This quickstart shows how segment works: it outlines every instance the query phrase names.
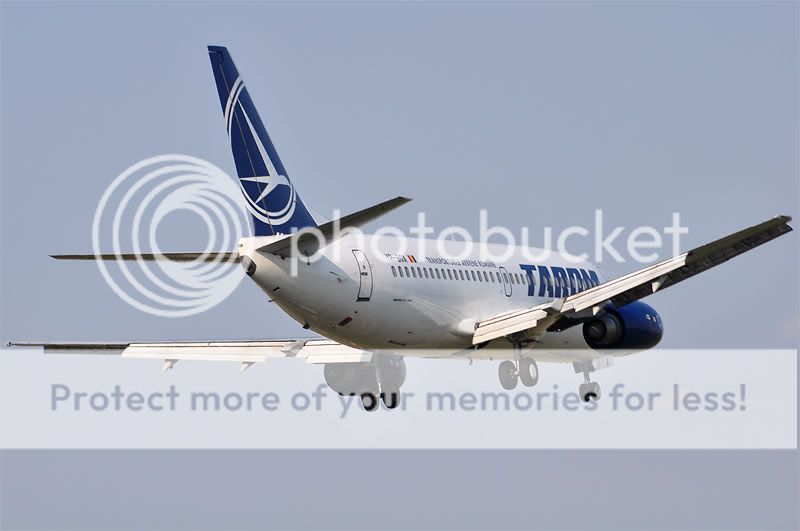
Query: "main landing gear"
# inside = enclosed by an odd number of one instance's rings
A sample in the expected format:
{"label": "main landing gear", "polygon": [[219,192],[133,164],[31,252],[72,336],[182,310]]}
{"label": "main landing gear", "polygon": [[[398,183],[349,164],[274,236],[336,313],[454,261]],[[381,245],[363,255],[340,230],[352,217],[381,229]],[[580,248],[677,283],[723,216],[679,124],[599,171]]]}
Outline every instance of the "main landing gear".
{"label": "main landing gear", "polygon": [[525,387],[533,387],[538,383],[539,375],[538,366],[533,358],[523,357],[521,353],[522,349],[521,344],[514,342],[515,361],[507,360],[500,363],[499,368],[499,377],[501,385],[505,390],[513,390],[516,386],[519,380]]}

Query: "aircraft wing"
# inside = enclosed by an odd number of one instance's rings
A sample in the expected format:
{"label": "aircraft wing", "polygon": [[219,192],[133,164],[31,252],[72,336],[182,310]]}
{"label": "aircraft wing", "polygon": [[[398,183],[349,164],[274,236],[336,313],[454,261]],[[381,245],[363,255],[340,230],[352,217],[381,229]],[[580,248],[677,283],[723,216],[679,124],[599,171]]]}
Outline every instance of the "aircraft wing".
{"label": "aircraft wing", "polygon": [[394,198],[326,223],[315,228],[316,235],[308,233],[292,234],[274,240],[258,249],[259,252],[290,257],[294,241],[297,249],[306,255],[312,255],[322,243],[317,236],[321,236],[325,244],[332,243],[342,230],[360,227],[411,201],[409,198],[399,196]]}
{"label": "aircraft wing", "polygon": [[603,305],[610,303],[616,306],[622,306],[674,285],[793,230],[787,223],[792,219],[788,216],[779,216],[727,236],[672,258],[663,261],[573,295],[529,309],[505,313],[480,322],[476,326],[473,341],[475,345],[522,331],[535,334],[543,332],[561,317],[580,317],[580,312],[596,314],[601,310]]}
{"label": "aircraft wing", "polygon": [[117,355],[129,358],[160,359],[164,361],[164,370],[172,368],[178,361],[188,360],[201,361],[225,361],[241,363],[243,371],[254,363],[262,363],[273,358],[297,358],[313,364],[371,361],[371,353],[343,345],[333,341],[321,338],[302,338],[300,339],[185,342],[123,342],[87,343],[13,342],[7,345],[14,347],[42,347],[45,354],[96,354]]}

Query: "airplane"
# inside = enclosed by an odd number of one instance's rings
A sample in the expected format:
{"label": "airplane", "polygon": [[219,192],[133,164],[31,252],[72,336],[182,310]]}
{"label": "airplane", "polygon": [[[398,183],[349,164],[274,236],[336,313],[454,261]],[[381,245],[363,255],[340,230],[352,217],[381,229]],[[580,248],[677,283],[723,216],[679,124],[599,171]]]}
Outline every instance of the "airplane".
{"label": "airplane", "polygon": [[[234,361],[246,368],[273,358],[297,358],[324,366],[324,381],[334,392],[359,396],[365,410],[374,411],[381,401],[388,410],[398,407],[406,372],[404,357],[431,357],[464,360],[499,360],[498,373],[501,386],[510,391],[518,385],[534,387],[539,379],[538,362],[572,363],[576,373],[584,376],[578,392],[582,401],[599,400],[602,391],[590,374],[611,364],[615,357],[652,348],[660,342],[665,328],[657,311],[641,300],[791,231],[790,216],[778,216],[689,251],[614,279],[607,279],[594,264],[554,253],[537,263],[530,263],[521,247],[510,249],[510,258],[499,263],[476,254],[456,260],[435,255],[437,241],[431,239],[401,255],[395,253],[396,243],[391,237],[342,235],[340,229],[356,229],[411,201],[400,196],[326,223],[317,224],[291,181],[227,48],[220,46],[207,47],[243,197],[252,217],[253,236],[240,239],[238,250],[216,253],[240,263],[248,277],[290,317],[319,336],[276,340],[90,343],[16,342],[10,346],[42,347],[46,353],[103,353],[163,360],[166,371],[182,360]],[[57,259],[100,260],[196,260],[205,253],[167,253],[163,255],[50,255]],[[465,241],[438,241],[450,256],[460,256]],[[323,239],[309,237],[302,230],[314,228]],[[495,257],[508,249],[495,248]],[[313,253],[318,259],[305,261]]]}

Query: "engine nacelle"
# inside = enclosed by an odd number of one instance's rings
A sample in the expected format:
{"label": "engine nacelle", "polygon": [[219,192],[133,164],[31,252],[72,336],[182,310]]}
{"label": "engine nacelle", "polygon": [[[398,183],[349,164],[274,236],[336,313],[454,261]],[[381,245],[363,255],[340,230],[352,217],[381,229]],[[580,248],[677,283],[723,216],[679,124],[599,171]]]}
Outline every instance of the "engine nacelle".
{"label": "engine nacelle", "polygon": [[327,385],[334,391],[342,395],[360,394],[363,392],[377,392],[378,383],[376,375],[375,367],[372,363],[366,362],[358,362],[356,363],[329,363],[324,365],[324,378]]}
{"label": "engine nacelle", "polygon": [[326,384],[333,390],[339,394],[346,395],[377,391],[378,385],[382,390],[387,389],[397,390],[404,384],[406,376],[406,367],[403,357],[395,355],[375,353],[371,362],[336,363],[327,363],[324,367],[324,376]]}
{"label": "engine nacelle", "polygon": [[629,349],[642,350],[652,348],[660,342],[663,334],[663,325],[659,314],[650,306],[640,301],[636,301],[621,307],[609,307],[605,309],[594,318],[583,325],[583,335],[586,342],[592,349]]}

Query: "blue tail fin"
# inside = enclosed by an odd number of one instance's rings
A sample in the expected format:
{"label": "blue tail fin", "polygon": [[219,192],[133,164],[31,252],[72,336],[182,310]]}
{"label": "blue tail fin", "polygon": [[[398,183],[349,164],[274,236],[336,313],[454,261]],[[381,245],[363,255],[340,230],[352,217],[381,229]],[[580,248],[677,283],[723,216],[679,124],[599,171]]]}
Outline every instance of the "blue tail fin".
{"label": "blue tail fin", "polygon": [[209,46],[208,50],[230,141],[240,184],[253,219],[254,235],[259,236],[290,233],[295,229],[316,225],[292,184],[282,163],[246,89],[231,56],[225,47]]}

